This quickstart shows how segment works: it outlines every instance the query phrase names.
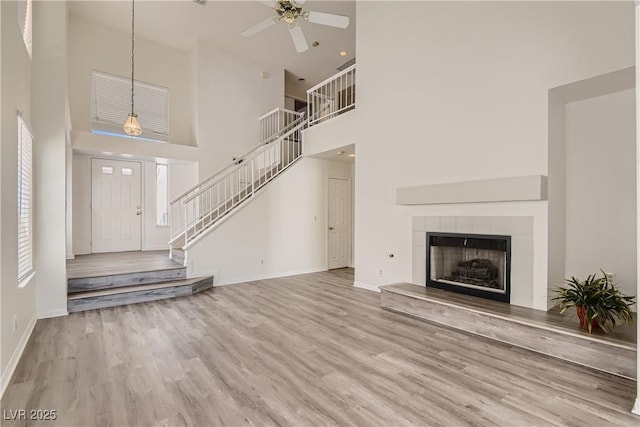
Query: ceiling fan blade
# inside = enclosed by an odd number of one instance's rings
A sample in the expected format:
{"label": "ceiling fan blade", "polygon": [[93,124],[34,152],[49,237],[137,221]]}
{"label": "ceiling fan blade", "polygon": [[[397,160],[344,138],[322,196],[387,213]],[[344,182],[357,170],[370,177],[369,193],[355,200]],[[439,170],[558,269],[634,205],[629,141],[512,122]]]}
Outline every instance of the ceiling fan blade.
{"label": "ceiling fan blade", "polygon": [[300,53],[308,50],[308,45],[302,29],[299,25],[293,26],[289,30],[297,52]]}
{"label": "ceiling fan blade", "polygon": [[276,24],[276,21],[272,18],[268,18],[245,30],[240,34],[245,37],[249,37],[254,35]]}
{"label": "ceiling fan blade", "polygon": [[308,17],[308,21],[313,23],[331,26],[346,29],[349,25],[349,17],[345,16],[319,12],[310,11]]}

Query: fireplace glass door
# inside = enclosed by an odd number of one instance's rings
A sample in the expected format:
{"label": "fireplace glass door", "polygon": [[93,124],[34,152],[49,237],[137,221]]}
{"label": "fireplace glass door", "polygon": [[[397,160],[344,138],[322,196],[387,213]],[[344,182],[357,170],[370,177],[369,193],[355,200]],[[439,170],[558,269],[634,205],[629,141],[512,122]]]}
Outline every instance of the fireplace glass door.
{"label": "fireplace glass door", "polygon": [[503,301],[509,301],[510,245],[510,236],[502,236],[444,233],[427,233],[427,285],[462,293]]}

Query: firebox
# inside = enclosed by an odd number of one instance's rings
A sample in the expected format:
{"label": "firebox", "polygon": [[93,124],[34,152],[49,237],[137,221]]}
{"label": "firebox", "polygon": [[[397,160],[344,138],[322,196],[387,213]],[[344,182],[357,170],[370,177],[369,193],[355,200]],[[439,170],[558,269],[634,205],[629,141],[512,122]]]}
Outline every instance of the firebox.
{"label": "firebox", "polygon": [[490,299],[510,303],[510,274],[511,236],[427,232],[426,236],[427,244],[426,286]]}

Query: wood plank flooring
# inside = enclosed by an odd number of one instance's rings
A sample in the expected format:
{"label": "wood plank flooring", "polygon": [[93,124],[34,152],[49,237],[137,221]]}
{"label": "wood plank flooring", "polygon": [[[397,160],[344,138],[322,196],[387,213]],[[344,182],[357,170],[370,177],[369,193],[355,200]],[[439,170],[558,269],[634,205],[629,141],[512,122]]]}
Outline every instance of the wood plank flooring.
{"label": "wood plank flooring", "polygon": [[629,413],[636,393],[635,382],[381,309],[379,305],[379,294],[351,287],[352,279],[341,270],[231,285],[189,297],[85,312],[38,321],[31,340],[1,403],[3,410],[28,409],[57,409],[56,422],[3,421],[3,425],[57,425],[72,426],[117,425],[212,426],[217,425],[428,426],[525,426],[572,425],[577,426],[638,425],[640,418]]}
{"label": "wood plank flooring", "polygon": [[166,270],[185,267],[169,259],[169,250],[162,250],[160,251],[141,251],[109,253],[101,253],[85,255],[79,255],[75,259],[67,260],[67,279],[73,279],[87,277],[93,277],[105,275],[112,275],[132,273],[145,271]]}

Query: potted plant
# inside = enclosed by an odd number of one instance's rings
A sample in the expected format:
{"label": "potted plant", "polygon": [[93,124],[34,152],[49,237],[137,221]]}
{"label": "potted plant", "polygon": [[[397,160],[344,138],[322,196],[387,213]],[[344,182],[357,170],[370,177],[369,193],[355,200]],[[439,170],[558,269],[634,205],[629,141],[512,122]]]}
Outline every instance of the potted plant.
{"label": "potted plant", "polygon": [[631,307],[635,302],[635,297],[623,295],[620,291],[609,279],[602,269],[603,277],[598,277],[594,274],[588,276],[584,281],[573,277],[565,280],[565,286],[554,289],[557,295],[551,301],[558,301],[562,314],[570,307],[575,307],[579,318],[581,327],[591,333],[593,329],[601,329],[608,333],[607,324],[611,324],[611,329],[615,327],[617,322],[622,323],[633,322]]}

